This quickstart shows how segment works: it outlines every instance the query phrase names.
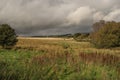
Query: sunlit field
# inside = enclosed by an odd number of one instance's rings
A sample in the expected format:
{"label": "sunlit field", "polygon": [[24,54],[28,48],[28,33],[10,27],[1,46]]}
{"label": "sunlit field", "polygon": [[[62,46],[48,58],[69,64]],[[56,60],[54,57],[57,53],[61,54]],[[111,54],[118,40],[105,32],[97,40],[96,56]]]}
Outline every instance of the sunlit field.
{"label": "sunlit field", "polygon": [[21,37],[16,45],[12,50],[7,50],[1,49],[0,52],[0,80],[120,80],[120,49],[119,51],[120,48],[104,49],[97,49],[92,45],[88,42],[78,42],[71,38],[25,38]]}
{"label": "sunlit field", "polygon": [[16,46],[14,47],[17,49],[21,48],[20,49],[35,50],[40,51],[44,51],[50,53],[48,52],[52,53],[50,52],[57,53],[63,53],[64,51],[68,51],[70,53],[77,54],[81,52],[89,53],[93,52],[102,53],[106,53],[118,55],[117,54],[119,55],[120,53],[120,48],[103,49],[98,49],[94,48],[94,46],[88,42],[78,42],[76,41],[72,38],[24,38],[20,37],[22,38],[18,38],[19,40]]}

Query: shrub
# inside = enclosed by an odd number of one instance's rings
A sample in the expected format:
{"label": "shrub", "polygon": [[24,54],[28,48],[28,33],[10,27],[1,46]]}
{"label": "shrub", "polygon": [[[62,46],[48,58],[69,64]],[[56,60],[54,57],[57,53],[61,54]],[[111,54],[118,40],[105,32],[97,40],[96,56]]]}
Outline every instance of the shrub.
{"label": "shrub", "polygon": [[85,42],[89,41],[89,33],[78,33],[74,34],[73,38],[77,41],[81,41]]}
{"label": "shrub", "polygon": [[67,43],[62,43],[62,47],[65,49],[71,48],[69,47],[71,46]]}

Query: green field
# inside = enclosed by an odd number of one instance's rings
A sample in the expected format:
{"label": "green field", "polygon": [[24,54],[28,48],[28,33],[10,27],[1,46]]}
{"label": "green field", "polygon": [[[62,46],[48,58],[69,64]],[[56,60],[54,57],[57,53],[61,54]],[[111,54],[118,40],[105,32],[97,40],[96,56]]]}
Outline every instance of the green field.
{"label": "green field", "polygon": [[19,39],[18,43],[17,44],[12,50],[8,50],[0,49],[0,80],[120,80],[120,52],[119,48],[111,49],[97,49],[92,46],[89,42],[77,42],[71,39],[66,40],[64,39]]}

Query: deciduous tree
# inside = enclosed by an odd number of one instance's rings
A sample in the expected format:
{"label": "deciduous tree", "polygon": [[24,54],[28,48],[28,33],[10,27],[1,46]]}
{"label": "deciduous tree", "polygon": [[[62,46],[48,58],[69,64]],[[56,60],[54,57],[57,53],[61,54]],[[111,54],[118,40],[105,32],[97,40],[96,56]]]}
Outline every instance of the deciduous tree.
{"label": "deciduous tree", "polygon": [[91,42],[98,48],[105,48],[116,47],[120,46],[120,23],[118,23],[113,21],[111,22],[106,22],[99,30],[92,33],[91,38]]}
{"label": "deciduous tree", "polygon": [[18,40],[17,41],[17,36],[14,29],[10,27],[11,26],[7,24],[3,24],[1,25],[0,26],[0,45],[4,48],[10,48],[15,45]]}

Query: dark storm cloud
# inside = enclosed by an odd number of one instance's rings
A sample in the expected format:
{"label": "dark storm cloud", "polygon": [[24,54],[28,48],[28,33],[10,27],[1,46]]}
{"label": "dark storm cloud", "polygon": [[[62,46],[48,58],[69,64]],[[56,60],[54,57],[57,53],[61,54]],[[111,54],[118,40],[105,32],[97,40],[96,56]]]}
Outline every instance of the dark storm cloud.
{"label": "dark storm cloud", "polygon": [[117,16],[120,16],[120,5],[119,7],[120,0],[0,0],[0,23],[6,23],[10,24],[13,28],[15,28],[18,34],[21,35],[35,35],[62,34],[66,33],[85,32],[89,32],[93,29],[91,27],[93,22],[97,21],[101,19],[108,20],[113,20],[120,21],[120,17]]}

